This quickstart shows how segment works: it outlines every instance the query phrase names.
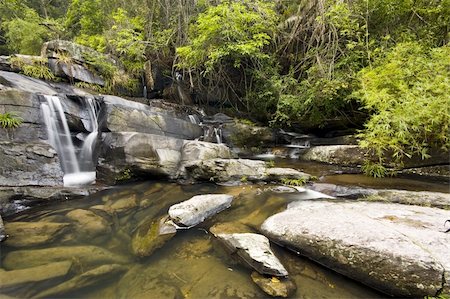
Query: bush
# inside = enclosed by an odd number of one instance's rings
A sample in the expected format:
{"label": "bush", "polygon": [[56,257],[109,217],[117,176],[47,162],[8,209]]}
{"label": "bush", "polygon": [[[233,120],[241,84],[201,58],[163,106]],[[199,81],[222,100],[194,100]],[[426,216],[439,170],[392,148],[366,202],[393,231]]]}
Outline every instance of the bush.
{"label": "bush", "polygon": [[428,150],[434,146],[448,151],[450,147],[449,131],[450,109],[450,45],[428,49],[415,42],[399,43],[376,67],[363,69],[359,74],[361,89],[354,94],[360,98],[362,103],[372,114],[364,129],[359,136],[361,139],[360,146],[372,150],[381,160],[388,152],[400,166],[405,156],[410,157],[416,154],[424,159],[429,157]]}

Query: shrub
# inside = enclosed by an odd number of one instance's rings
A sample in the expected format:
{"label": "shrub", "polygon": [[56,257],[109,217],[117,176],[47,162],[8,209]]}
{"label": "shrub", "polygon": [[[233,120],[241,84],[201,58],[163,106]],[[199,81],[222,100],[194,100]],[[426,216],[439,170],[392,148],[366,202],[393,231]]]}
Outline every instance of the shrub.
{"label": "shrub", "polygon": [[361,89],[355,93],[360,99],[362,103],[372,114],[364,129],[358,137],[362,138],[359,145],[370,150],[381,159],[389,152],[400,167],[405,156],[419,155],[423,159],[429,158],[429,148],[436,147],[446,151],[450,148],[449,130],[450,110],[450,46],[428,49],[415,42],[398,44],[376,67],[363,69],[359,74]]}

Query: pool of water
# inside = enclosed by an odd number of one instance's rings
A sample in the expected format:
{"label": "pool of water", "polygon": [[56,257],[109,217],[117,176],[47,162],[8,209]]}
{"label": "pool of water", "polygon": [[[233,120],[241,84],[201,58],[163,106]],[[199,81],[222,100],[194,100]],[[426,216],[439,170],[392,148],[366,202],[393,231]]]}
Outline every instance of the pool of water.
{"label": "pool of water", "polygon": [[[230,257],[213,235],[209,233],[209,228],[216,224],[228,222],[244,224],[257,232],[261,224],[267,217],[285,209],[286,205],[297,198],[296,193],[277,193],[272,191],[270,185],[260,185],[229,187],[206,184],[184,186],[172,183],[154,182],[146,182],[120,186],[77,200],[56,203],[45,207],[40,207],[6,220],[11,221],[33,222],[44,221],[64,223],[70,223],[69,229],[56,240],[35,247],[17,248],[2,244],[1,257],[3,262],[10,254],[20,250],[36,250],[46,248],[59,248],[69,246],[98,246],[121,257],[122,263],[127,269],[122,273],[84,288],[65,292],[53,297],[64,298],[257,298],[268,297],[252,281],[250,276],[252,271]],[[133,255],[131,248],[131,240],[134,232],[141,223],[165,215],[172,204],[186,200],[195,195],[207,193],[225,193],[234,195],[235,199],[231,207],[201,224],[188,230],[179,231],[173,238],[149,257],[139,258]],[[274,251],[286,267],[297,287],[294,298],[381,298],[383,295],[365,286],[346,278],[284,248],[272,244]],[[92,210],[92,206],[120,204],[125,207],[113,215],[96,212],[107,220],[111,228],[109,233],[94,237],[82,233],[74,220],[66,214],[75,209]],[[16,290],[9,290],[7,296],[31,297],[55,285],[32,285]],[[77,266],[66,280],[106,262],[100,261],[90,261],[77,260],[68,254],[67,260],[75,261]],[[43,256],[33,263],[47,264],[55,258],[51,256]],[[8,269],[23,264],[23,260],[9,260]],[[30,289],[24,292],[24,288]]]}

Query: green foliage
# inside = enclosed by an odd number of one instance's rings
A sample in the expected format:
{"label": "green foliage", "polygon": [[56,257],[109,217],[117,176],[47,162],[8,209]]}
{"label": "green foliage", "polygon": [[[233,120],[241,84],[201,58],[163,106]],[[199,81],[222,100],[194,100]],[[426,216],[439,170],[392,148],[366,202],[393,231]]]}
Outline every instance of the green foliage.
{"label": "green foliage", "polygon": [[48,60],[41,58],[32,58],[30,62],[24,60],[23,58],[16,56],[17,57],[12,57],[10,61],[12,66],[20,69],[21,73],[22,73],[28,76],[40,79],[49,80],[54,80],[56,79],[54,75],[51,71],[48,66]]}
{"label": "green foliage", "polygon": [[266,166],[266,167],[271,168],[275,167],[275,162],[272,160],[268,161],[265,162]]}
{"label": "green foliage", "polygon": [[128,168],[126,168],[116,176],[116,181],[120,182],[127,181],[133,178],[133,174],[131,170]]}
{"label": "green foliage", "polygon": [[387,176],[388,172],[386,168],[383,166],[381,162],[374,163],[370,161],[366,161],[364,165],[362,167],[362,171],[368,176],[374,177],[377,178],[381,178]]}
{"label": "green foliage", "polygon": [[438,147],[447,151],[450,147],[449,131],[450,109],[450,46],[428,49],[417,43],[411,42],[398,44],[375,68],[366,68],[360,72],[361,88],[357,93],[366,109],[370,111],[372,116],[365,126],[365,130],[360,134],[361,146],[373,150],[376,155],[380,157],[388,153],[400,164],[404,156],[411,157],[414,153],[424,159],[429,157],[428,151],[432,147]]}
{"label": "green foliage", "polygon": [[282,184],[290,186],[303,186],[307,183],[307,179],[303,178],[296,179],[282,178],[281,181]]}
{"label": "green foliage", "polygon": [[7,21],[2,26],[6,32],[5,36],[7,41],[7,44],[11,51],[18,53],[34,55],[40,54],[42,43],[54,37],[53,32],[48,28],[42,25],[43,19],[32,9],[26,8],[23,14],[24,14],[23,18],[17,17]]}
{"label": "green foliage", "polygon": [[7,113],[0,114],[0,126],[5,129],[13,129],[18,127],[22,124],[23,120],[23,119],[13,112],[5,112]]}
{"label": "green foliage", "polygon": [[211,72],[222,64],[229,64],[235,68],[239,68],[245,60],[252,59],[267,59],[268,55],[261,50],[270,43],[275,28],[277,18],[271,3],[263,1],[249,1],[224,1],[217,5],[208,7],[206,11],[198,16],[197,21],[191,26],[190,31],[191,40],[189,45],[177,48],[177,53],[180,59],[179,67],[196,68],[200,68],[206,72]]}

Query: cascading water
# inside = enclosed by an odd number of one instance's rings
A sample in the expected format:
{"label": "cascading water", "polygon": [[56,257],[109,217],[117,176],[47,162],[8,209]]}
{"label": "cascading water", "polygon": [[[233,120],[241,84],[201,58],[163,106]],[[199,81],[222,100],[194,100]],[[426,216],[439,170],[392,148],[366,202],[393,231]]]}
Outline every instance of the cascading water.
{"label": "cascading water", "polygon": [[[94,182],[96,177],[95,168],[92,159],[93,147],[98,135],[98,128],[97,115],[94,100],[90,98],[87,99],[87,110],[89,115],[91,132],[84,141],[83,146],[78,160],[72,138],[64,111],[59,97],[55,96],[50,96],[44,95],[46,102],[41,104],[41,108],[47,129],[48,136],[50,144],[55,148],[60,158],[62,168],[64,172],[63,182],[65,187],[71,187],[85,185]],[[83,170],[80,166],[79,160],[84,161],[90,161],[87,168],[83,165]]]}
{"label": "cascading water", "polygon": [[217,144],[221,144],[222,142],[222,129],[219,127],[214,127],[214,132]]}

